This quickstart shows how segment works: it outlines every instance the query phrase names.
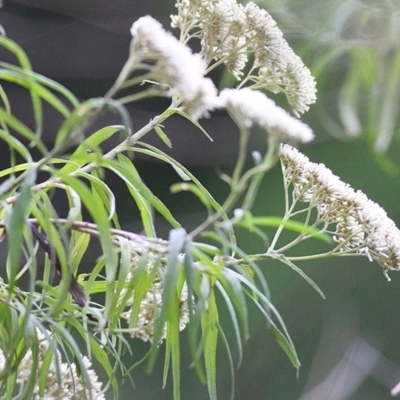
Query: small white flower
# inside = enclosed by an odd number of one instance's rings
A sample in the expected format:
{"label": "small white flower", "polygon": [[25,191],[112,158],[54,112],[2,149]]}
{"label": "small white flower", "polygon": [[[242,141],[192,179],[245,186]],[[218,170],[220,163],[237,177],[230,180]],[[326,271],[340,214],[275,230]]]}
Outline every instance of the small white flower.
{"label": "small white flower", "polygon": [[239,124],[244,123],[248,128],[255,124],[266,130],[272,135],[276,135],[285,141],[308,142],[312,140],[314,136],[311,129],[305,124],[299,120],[291,116],[284,110],[276,105],[274,102],[261,92],[247,88],[238,90],[232,89],[224,89],[217,100],[217,107],[226,109]]}

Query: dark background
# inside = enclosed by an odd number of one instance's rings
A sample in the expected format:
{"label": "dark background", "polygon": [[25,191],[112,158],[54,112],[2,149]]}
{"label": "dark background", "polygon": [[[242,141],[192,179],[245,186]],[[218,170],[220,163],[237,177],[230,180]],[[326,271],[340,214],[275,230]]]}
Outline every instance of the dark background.
{"label": "dark background", "polygon": [[[273,301],[285,320],[302,362],[299,376],[267,331],[264,321],[255,309],[251,309],[251,338],[244,348],[244,359],[235,376],[236,400],[365,400],[390,399],[390,389],[400,381],[400,275],[391,272],[392,282],[388,283],[377,265],[364,258],[336,258],[299,264],[318,284],[327,296],[323,301],[305,282],[281,264],[261,264],[270,286]],[[7,34],[24,48],[31,60],[35,70],[64,84],[82,99],[103,95],[110,86],[127,58],[130,39],[129,28],[139,16],[150,14],[168,26],[170,14],[174,12],[173,1],[96,0],[6,1],[0,12],[0,22]],[[368,148],[363,141],[336,141],[322,131],[312,110],[304,117],[317,133],[316,142],[302,149],[313,161],[324,163],[345,181],[366,194],[385,208],[392,219],[399,221],[400,178],[387,176],[372,160]],[[235,128],[223,113],[201,122],[213,138],[215,143],[209,142],[197,129],[177,118],[167,124],[167,131],[173,143],[172,155],[188,165],[217,198],[222,199],[226,189],[217,176],[216,167],[229,171],[235,157],[237,140]],[[202,216],[202,208],[190,198],[180,195],[171,197],[168,187],[179,179],[171,168],[148,160],[137,159],[137,164],[145,181],[188,228],[195,226]],[[135,391],[128,380],[121,387],[121,399],[172,399],[171,385],[162,391],[162,356],[154,373],[148,376],[142,367],[133,374]],[[265,179],[254,213],[258,215],[280,215],[283,196],[280,171],[277,166]],[[191,368],[188,354],[184,352],[182,363],[182,399],[208,399],[207,389],[198,382]],[[139,128],[163,108],[159,101],[129,108],[135,128]],[[6,86],[14,106],[13,111],[29,124],[29,100],[20,89]],[[221,349],[218,363],[219,399],[229,399],[230,381],[225,353]],[[138,217],[134,207],[121,201],[120,211],[126,226],[136,228]],[[46,115],[45,133],[46,141],[51,143],[54,130],[59,122],[58,117],[49,111]],[[136,340],[132,345],[135,361],[146,351],[148,345]],[[258,245],[254,239],[241,234],[242,246],[249,252]],[[264,149],[264,140],[255,134],[251,148]],[[4,147],[0,154],[2,168],[8,164]],[[108,115],[101,123],[115,123],[117,116]],[[160,221],[159,231],[166,236],[168,228]],[[310,244],[310,251],[317,251],[320,243]],[[160,146],[159,138],[145,138]],[[391,150],[394,157],[399,153],[395,145]],[[186,336],[183,332],[182,341],[185,350]],[[226,316],[226,329],[229,333],[229,322]],[[115,190],[121,190],[115,182]],[[126,364],[133,361],[127,357]]]}

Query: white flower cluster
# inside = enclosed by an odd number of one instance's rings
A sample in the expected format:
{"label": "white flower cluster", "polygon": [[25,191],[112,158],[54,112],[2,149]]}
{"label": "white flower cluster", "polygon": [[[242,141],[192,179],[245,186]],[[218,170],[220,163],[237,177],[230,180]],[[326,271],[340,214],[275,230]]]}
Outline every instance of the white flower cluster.
{"label": "white flower cluster", "polygon": [[[85,400],[93,399],[100,400],[106,400],[101,388],[103,384],[98,381],[98,376],[92,368],[91,361],[85,356],[81,359],[87,374],[90,382],[83,381],[81,374],[78,371],[75,363],[59,363],[57,367],[55,359],[61,360],[61,355],[57,350],[57,354],[53,356],[45,381],[43,394],[39,394],[39,377],[43,363],[47,357],[48,351],[52,351],[48,342],[44,335],[38,330],[36,330],[39,341],[39,346],[38,365],[35,365],[36,370],[34,371],[32,350],[30,348],[23,358],[18,369],[16,383],[20,388],[21,392],[33,373],[36,373],[35,385],[32,400],[64,400],[68,399]],[[5,368],[6,360],[3,351],[0,350],[0,372]],[[20,395],[14,397],[20,399]],[[58,376],[60,377],[60,383],[59,385]],[[0,399],[6,400],[5,396]]]}
{"label": "white flower cluster", "polygon": [[310,162],[308,158],[289,145],[281,145],[280,156],[285,182],[287,187],[291,184],[293,188],[293,197],[295,201],[307,202],[317,210],[319,219],[327,229],[331,225],[336,226],[332,234],[334,240],[338,243],[340,252],[366,255],[370,260],[374,260],[381,265],[385,276],[390,280],[386,271],[393,270],[400,270],[400,231],[379,205],[367,198],[365,194],[360,191],[356,191],[337,177],[324,165]]}
{"label": "white flower cluster", "polygon": [[254,54],[254,61],[247,79],[253,82],[252,87],[259,89],[265,89],[275,93],[284,92],[295,114],[303,113],[308,110],[310,105],[316,101],[316,83],[309,70],[289,46],[282,33],[271,16],[251,1],[245,5],[237,4],[236,0],[178,0],[176,5],[178,9],[178,15],[171,16],[172,20],[172,26],[180,29],[184,36],[201,38],[202,53],[208,65],[214,60],[224,63],[231,72],[239,79],[248,63],[248,53]]}
{"label": "white flower cluster", "polygon": [[[163,284],[157,276],[157,280],[152,284],[151,288],[147,290],[140,303],[139,310],[135,327],[129,331],[131,337],[135,337],[145,341],[153,341],[157,320],[160,316],[162,310],[163,300],[163,292],[164,288]],[[185,283],[182,288],[179,298],[179,329],[182,331],[186,326],[189,321],[188,294],[187,284]],[[132,267],[127,276],[126,281],[130,281],[137,266],[139,259],[135,256],[132,261]],[[130,309],[122,314],[123,318],[129,321],[131,317],[132,310]],[[166,327],[164,326],[162,331],[161,340],[165,339],[166,335]],[[131,306],[133,305],[134,295],[133,291],[132,296],[126,305]],[[149,272],[153,267],[150,259],[147,268]],[[125,296],[126,290],[125,289],[121,291],[120,298],[121,299]]]}
{"label": "white flower cluster", "polygon": [[207,115],[207,111],[212,108],[213,101],[217,93],[215,86],[210,79],[204,77],[206,68],[205,64],[200,55],[192,53],[188,47],[181,43],[170,33],[164,30],[161,24],[150,16],[146,16],[137,20],[131,27],[131,33],[133,37],[131,55],[137,64],[146,61],[150,61],[153,65],[147,65],[151,72],[151,78],[161,84],[166,84],[170,86],[170,94],[184,99],[185,105],[185,110],[196,119],[204,115]]}
{"label": "white flower cluster", "polygon": [[239,123],[243,123],[249,127],[255,124],[266,130],[270,134],[278,136],[281,141],[298,142],[306,143],[312,140],[314,135],[310,127],[299,120],[291,116],[283,109],[277,106],[274,102],[261,92],[247,88],[238,90],[234,89],[226,89],[222,90],[218,98],[217,108],[226,108]]}

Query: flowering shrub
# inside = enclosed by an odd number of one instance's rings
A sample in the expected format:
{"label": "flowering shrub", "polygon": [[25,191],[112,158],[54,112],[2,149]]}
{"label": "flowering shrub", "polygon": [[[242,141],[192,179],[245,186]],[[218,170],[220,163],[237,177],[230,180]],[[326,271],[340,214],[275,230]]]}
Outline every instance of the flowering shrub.
{"label": "flowering shrub", "polygon": [[[277,259],[295,270],[322,295],[317,285],[294,264],[297,260],[333,256],[365,256],[381,265],[386,276],[389,270],[399,270],[399,231],[381,208],[362,193],[351,188],[322,165],[313,163],[291,145],[310,142],[314,137],[311,128],[297,118],[316,101],[316,85],[311,73],[287,43],[272,17],[252,2],[244,6],[233,0],[183,0],[176,2],[177,14],[172,16],[172,27],[180,30],[179,40],[151,17],[146,15],[132,24],[130,54],[115,83],[103,97],[81,102],[63,86],[33,71],[24,51],[12,40],[1,36],[0,45],[18,57],[17,66],[0,61],[0,79],[6,83],[0,94],[0,137],[10,148],[11,166],[2,172],[0,222],[3,237],[8,237],[7,269],[0,283],[0,316],[3,326],[0,332],[0,398],[66,399],[102,399],[108,384],[100,385],[91,363],[96,360],[108,377],[116,399],[119,393],[114,371],[119,367],[125,375],[131,371],[121,361],[121,355],[129,345],[127,335],[149,342],[149,352],[143,360],[131,360],[134,367],[147,359],[153,365],[161,344],[165,342],[165,380],[171,367],[174,384],[174,399],[180,398],[180,332],[186,329],[196,372],[207,381],[210,399],[216,399],[216,356],[218,339],[227,340],[219,318],[219,295],[227,304],[240,356],[243,342],[249,337],[247,302],[254,302],[268,323],[269,329],[296,369],[300,366],[296,350],[283,321],[270,299],[264,275],[257,264],[259,260]],[[140,140],[143,136],[154,132],[171,145],[162,123],[173,115],[183,116],[207,134],[198,122],[200,118],[211,116],[214,110],[226,110],[236,124],[240,138],[237,160],[231,176],[221,176],[231,189],[221,205],[188,169],[163,151]],[[182,181],[173,186],[173,192],[190,191],[204,205],[207,212],[205,220],[191,232],[187,232],[160,199],[152,193],[141,178],[131,157],[135,152],[152,157],[174,167]],[[283,170],[286,213],[281,217],[275,234],[262,254],[245,254],[235,236],[236,226],[264,235],[259,226],[268,225],[268,218],[253,216],[251,210],[263,177],[280,159]],[[131,196],[130,200],[140,211],[144,234],[127,231],[120,226],[115,194],[104,179],[104,171],[123,181]],[[124,105],[151,97],[171,98],[171,105],[141,128],[134,131]],[[36,126],[27,127],[13,115],[6,84],[12,82],[30,93]],[[42,140],[43,102],[59,111],[63,118],[51,148]],[[323,239],[332,245],[331,252],[299,257],[285,255],[288,249],[310,238]],[[265,154],[254,153],[252,167],[246,164],[247,146],[253,125],[264,130],[268,148]],[[207,74],[221,64],[236,78],[237,87],[219,92]],[[99,240],[102,252],[89,275],[81,272],[81,262],[91,240]],[[92,127],[102,114],[110,109],[121,115],[121,125],[107,126],[97,130]],[[67,215],[59,216],[52,199],[55,192],[63,192],[70,203]],[[172,226],[168,239],[158,237],[153,213],[158,213]],[[265,92],[284,93],[291,109],[287,111],[277,105]],[[278,245],[283,229],[290,229],[298,236],[289,243]],[[122,133],[126,136],[106,153],[101,145]],[[187,43],[198,40],[201,52],[194,55]],[[45,253],[44,270],[40,272],[38,255]],[[41,155],[36,161],[31,153],[33,148]],[[29,281],[27,288],[20,283],[23,276]],[[77,337],[85,342],[81,349]],[[54,273],[61,279],[54,282]]]}

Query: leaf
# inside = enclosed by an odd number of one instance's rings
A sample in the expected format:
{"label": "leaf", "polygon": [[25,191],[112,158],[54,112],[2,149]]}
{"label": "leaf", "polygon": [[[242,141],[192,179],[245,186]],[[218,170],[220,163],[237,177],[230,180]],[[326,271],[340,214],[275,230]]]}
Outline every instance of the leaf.
{"label": "leaf", "polygon": [[[291,356],[296,355],[295,363],[292,362],[296,369],[300,363],[297,357],[296,353],[295,348],[286,327],[282,318],[279,313],[275,307],[267,297],[256,287],[254,283],[247,278],[231,270],[238,280],[251,289],[251,290],[256,296],[248,294],[250,298],[262,313],[266,319],[270,327],[274,327],[278,332],[286,338],[287,344],[291,350]],[[275,315],[283,331],[279,330],[276,324],[272,318],[271,314]]]}
{"label": "leaf", "polygon": [[[234,308],[232,304],[234,297],[228,295],[221,283],[217,281],[216,286],[219,290],[223,297],[227,306],[232,322],[237,345],[239,354],[239,358],[238,367],[240,366],[242,359],[243,353],[243,349],[240,330],[236,314]],[[241,315],[245,314],[245,320],[244,324],[247,324],[247,307],[244,301],[244,312],[242,311]],[[244,300],[243,292],[240,294]]]}
{"label": "leaf", "polygon": [[[8,81],[16,84],[29,90],[31,94],[33,93],[35,97],[41,98],[48,103],[55,109],[64,117],[67,118],[70,114],[68,107],[54,94],[49,90],[40,84],[36,82],[27,74],[23,71],[19,72],[14,67],[13,70],[0,69],[0,79]],[[0,65],[4,63],[0,63]]]}
{"label": "leaf", "polygon": [[99,236],[102,247],[102,250],[106,260],[106,274],[109,285],[107,290],[106,305],[107,312],[112,313],[108,303],[113,296],[113,285],[111,284],[115,279],[117,268],[116,260],[115,260],[113,248],[112,238],[110,234],[110,225],[107,211],[103,203],[98,201],[98,197],[94,196],[88,187],[76,177],[72,177],[60,171],[58,171],[57,175],[64,183],[70,186],[77,193],[96,224],[99,232]]}
{"label": "leaf", "polygon": [[142,192],[138,187],[138,183],[136,177],[131,175],[133,175],[131,170],[125,166],[126,167],[121,167],[121,165],[113,160],[107,160],[104,165],[105,167],[118,176],[125,182],[131,195],[137,206],[139,210],[142,222],[146,235],[150,237],[156,237],[155,226],[152,213],[152,209],[151,205],[147,199],[143,196]]}
{"label": "leaf", "polygon": [[[29,59],[26,54],[23,50],[17,43],[6,37],[2,36],[0,39],[0,45],[4,47],[14,54],[17,58],[23,69],[31,71],[32,69]],[[36,133],[38,137],[42,134],[42,105],[39,97],[36,91],[30,88],[29,87],[33,109],[33,112],[36,124]],[[31,85],[34,83],[34,79],[28,76],[27,79]]]}
{"label": "leaf", "polygon": [[226,350],[228,356],[229,366],[229,370],[231,378],[231,395],[229,399],[234,400],[235,388],[235,376],[233,364],[233,360],[229,344],[221,325],[218,322],[218,331]]}
{"label": "leaf", "polygon": [[116,208],[115,204],[116,200],[113,192],[105,182],[97,177],[93,173],[89,174],[78,171],[73,175],[82,177],[86,179],[91,183],[93,196],[95,197],[98,196],[101,202],[108,213],[108,219],[111,220],[116,216]]}
{"label": "leaf", "polygon": [[34,132],[19,120],[13,115],[8,113],[4,108],[0,107],[0,119],[10,127],[16,131],[22,136],[33,143],[34,143],[38,150],[44,155],[46,155],[48,151],[46,147],[42,141],[38,138]]}
{"label": "leaf", "polygon": [[86,253],[86,251],[90,242],[90,235],[85,233],[79,232],[74,232],[72,236],[73,238],[73,246],[70,252],[70,256],[69,257],[71,269],[74,274],[78,269],[83,257]]}
{"label": "leaf", "polygon": [[218,328],[218,311],[214,295],[212,291],[208,299],[208,308],[202,315],[202,328],[204,344],[204,357],[207,380],[207,383],[210,400],[217,400],[216,381],[216,358],[217,350]]}
{"label": "leaf", "polygon": [[120,154],[118,157],[118,161],[127,168],[128,168],[130,172],[132,177],[136,180],[137,185],[142,194],[159,213],[175,228],[177,228],[181,226],[179,222],[173,217],[171,213],[168,209],[149,189],[142,181],[138,172],[130,159],[124,155]]}
{"label": "leaf", "polygon": [[301,233],[305,233],[322,241],[326,243],[331,244],[333,239],[327,234],[321,233],[319,229],[308,226],[301,222],[290,220],[284,220],[280,217],[256,217],[252,216],[250,212],[246,212],[244,220],[239,221],[236,225],[244,228],[251,229],[254,225],[258,226],[277,227],[282,226],[286,229],[296,232]]}
{"label": "leaf", "polygon": [[[221,218],[226,221],[230,220],[219,203],[215,200],[211,194],[191,172],[171,157],[166,154],[155,147],[143,142],[137,142],[145,148],[141,149],[136,147],[133,150],[136,152],[142,153],[161,160],[166,162],[182,170],[204,193],[209,203],[214,210],[221,213]],[[236,241],[233,229],[229,233],[230,239],[235,243]]]}
{"label": "leaf", "polygon": [[296,352],[291,344],[283,334],[277,329],[272,324],[269,328],[276,340],[279,345],[283,350],[284,351],[295,368],[298,369],[301,365]]}
{"label": "leaf", "polygon": [[206,196],[204,192],[196,185],[192,183],[188,183],[184,182],[185,183],[177,183],[171,186],[170,190],[173,194],[181,192],[190,192],[194,194],[209,211],[210,209],[209,199]]}
{"label": "leaf", "polygon": [[268,258],[270,258],[278,260],[287,265],[301,276],[306,282],[310,284],[311,288],[312,286],[316,292],[324,299],[325,299],[325,295],[319,287],[312,279],[293,263],[283,254],[273,253],[267,253],[265,256]]}
{"label": "leaf", "polygon": [[170,148],[172,148],[172,144],[169,138],[168,137],[161,128],[160,126],[158,126],[154,127],[154,129],[157,134],[162,141]]}
{"label": "leaf", "polygon": [[5,220],[6,230],[8,235],[12,234],[12,240],[8,240],[8,252],[7,265],[9,276],[9,285],[11,292],[15,282],[15,277],[16,277],[20,266],[21,250],[23,242],[23,237],[26,220],[29,210],[31,198],[31,189],[35,182],[36,178],[36,168],[32,166],[27,171],[26,177],[21,186],[21,189],[17,199],[13,205],[12,209],[8,210]]}
{"label": "leaf", "polygon": [[199,124],[197,120],[193,119],[190,115],[179,109],[171,109],[174,113],[179,115],[187,119],[188,120],[202,132],[209,140],[213,142],[213,140],[211,137],[203,127]]}

